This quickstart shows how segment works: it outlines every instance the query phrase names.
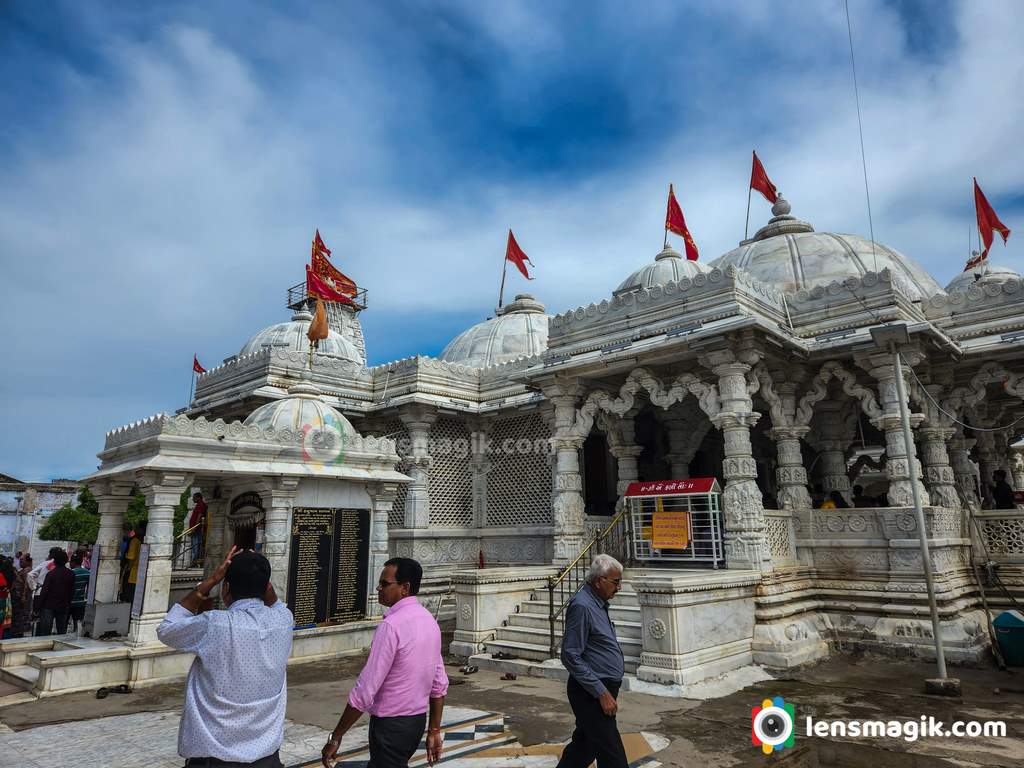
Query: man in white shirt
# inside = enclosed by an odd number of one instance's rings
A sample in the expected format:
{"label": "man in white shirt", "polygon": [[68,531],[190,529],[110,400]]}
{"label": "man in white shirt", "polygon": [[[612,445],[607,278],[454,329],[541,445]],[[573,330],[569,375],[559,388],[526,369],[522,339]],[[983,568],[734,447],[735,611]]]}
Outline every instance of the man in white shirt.
{"label": "man in white shirt", "polygon": [[[156,632],[160,640],[170,647],[196,654],[187,679],[184,709],[179,730],[178,753],[186,759],[186,768],[248,765],[260,768],[281,768],[278,751],[283,740],[286,703],[286,666],[291,650],[294,619],[287,607],[279,601],[270,581],[271,569],[268,559],[257,552],[233,549],[216,570],[177,604],[172,607]],[[209,592],[222,581],[221,598],[226,610],[203,610],[212,603]]]}

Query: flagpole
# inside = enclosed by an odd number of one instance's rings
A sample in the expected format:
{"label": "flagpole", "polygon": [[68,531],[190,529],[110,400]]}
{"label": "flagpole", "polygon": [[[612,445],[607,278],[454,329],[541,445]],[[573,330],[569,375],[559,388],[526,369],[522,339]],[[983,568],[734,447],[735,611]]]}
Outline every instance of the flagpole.
{"label": "flagpole", "polygon": [[508,253],[507,251],[503,259],[503,263],[502,278],[499,291],[499,296],[498,309],[501,309],[503,305],[503,292],[506,276],[508,257]]}
{"label": "flagpole", "polygon": [[190,379],[190,385],[188,399],[187,398],[186,408],[190,407],[193,395],[195,381],[196,379],[196,374],[194,368],[193,368]]}
{"label": "flagpole", "polygon": [[[667,221],[668,217],[666,214],[666,224],[664,232],[663,250],[667,248],[667,238],[668,230]],[[671,201],[673,190],[671,182],[669,188],[669,198]]]}
{"label": "flagpole", "polygon": [[748,202],[746,212],[746,219],[744,240],[749,239],[749,216],[751,200],[751,196],[752,190],[748,184]]}

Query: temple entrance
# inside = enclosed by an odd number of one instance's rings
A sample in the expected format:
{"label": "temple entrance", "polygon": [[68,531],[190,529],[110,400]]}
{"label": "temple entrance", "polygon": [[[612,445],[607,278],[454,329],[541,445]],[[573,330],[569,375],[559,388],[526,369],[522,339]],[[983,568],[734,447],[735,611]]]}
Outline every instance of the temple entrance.
{"label": "temple entrance", "polygon": [[608,516],[613,514],[618,500],[616,485],[618,478],[617,463],[609,451],[607,439],[604,434],[595,430],[586,439],[582,449],[583,491],[586,514],[594,516]]}
{"label": "temple entrance", "polygon": [[264,511],[261,496],[256,492],[247,492],[235,497],[230,504],[229,518],[233,534],[230,544],[241,549],[261,550],[263,541]]}

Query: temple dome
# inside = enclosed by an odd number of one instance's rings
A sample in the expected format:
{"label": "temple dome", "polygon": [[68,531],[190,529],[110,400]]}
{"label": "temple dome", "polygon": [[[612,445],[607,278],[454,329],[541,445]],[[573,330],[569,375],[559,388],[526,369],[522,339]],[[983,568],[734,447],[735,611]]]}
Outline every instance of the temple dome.
{"label": "temple dome", "polygon": [[1022,276],[1008,267],[990,264],[987,259],[976,266],[966,270],[955,277],[946,287],[947,292],[959,291],[964,293],[973,285],[1002,284],[1012,280],[1019,280]]}
{"label": "temple dome", "polygon": [[518,294],[514,301],[498,310],[495,316],[473,326],[460,334],[447,345],[440,355],[441,360],[470,367],[481,368],[508,362],[524,356],[533,356],[544,352],[547,348],[549,315],[545,314],[545,307],[530,294]]}
{"label": "temple dome", "polygon": [[[306,335],[313,316],[310,312],[301,309],[293,315],[290,321],[275,324],[260,331],[247,341],[240,351],[239,356],[251,354],[266,348],[275,348],[306,353],[310,344]],[[354,345],[335,330],[331,329],[327,338],[320,341],[315,354],[361,362],[362,358]]]}
{"label": "temple dome", "polygon": [[313,433],[325,431],[335,431],[343,435],[354,435],[356,431],[347,418],[334,408],[322,400],[319,389],[309,381],[309,372],[305,370],[303,380],[289,388],[288,397],[265,404],[253,411],[244,421],[245,426],[256,426],[262,429],[271,428],[275,430],[288,429],[305,433]]}
{"label": "temple dome", "polygon": [[869,272],[880,272],[886,268],[905,286],[912,299],[920,300],[943,292],[938,283],[916,262],[895,250],[857,235],[815,232],[812,226],[789,215],[790,204],[781,197],[772,209],[774,217],[750,239],[712,262],[710,266],[724,269],[731,265],[778,289],[790,292],[860,277]]}
{"label": "temple dome", "polygon": [[639,288],[650,288],[654,286],[664,286],[670,281],[677,282],[683,278],[692,278],[700,273],[707,272],[707,268],[697,261],[688,260],[670,246],[666,245],[664,249],[656,256],[654,262],[646,265],[635,271],[620,284],[614,293],[620,293]]}

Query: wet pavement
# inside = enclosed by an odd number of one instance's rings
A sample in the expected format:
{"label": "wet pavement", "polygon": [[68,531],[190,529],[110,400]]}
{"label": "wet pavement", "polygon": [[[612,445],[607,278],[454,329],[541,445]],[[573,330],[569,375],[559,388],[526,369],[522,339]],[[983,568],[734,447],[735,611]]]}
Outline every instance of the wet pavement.
{"label": "wet pavement", "polygon": [[[620,696],[619,730],[657,733],[669,738],[669,746],[655,757],[665,765],[710,768],[730,766],[865,766],[871,768],[914,768],[1024,765],[1024,667],[1010,674],[991,668],[952,668],[950,673],[962,679],[963,696],[952,700],[924,695],[924,679],[934,674],[934,666],[925,662],[843,654],[807,668],[773,672],[776,677],[705,701],[663,697],[628,691]],[[454,662],[447,667],[451,681],[448,705],[504,714],[506,725],[523,746],[567,740],[572,730],[572,718],[564,696],[564,683],[542,678],[526,677],[504,682],[497,672],[482,671],[465,677]],[[183,685],[169,685],[96,700],[92,694],[82,693],[0,707],[0,726],[19,731],[52,724],[144,712],[180,712]],[[333,727],[364,660],[361,655],[289,668],[288,719],[298,726],[327,730]],[[1004,721],[1007,735],[1001,738],[954,738],[922,737],[914,741],[888,736],[859,739],[838,737],[810,738],[803,732],[808,715],[816,720],[888,720],[915,721],[930,716],[949,726],[955,721]],[[796,734],[794,746],[766,756],[751,741],[751,708],[778,695],[795,706]],[[21,765],[13,755],[0,756],[1,766]],[[25,756],[40,763],[39,756]]]}

